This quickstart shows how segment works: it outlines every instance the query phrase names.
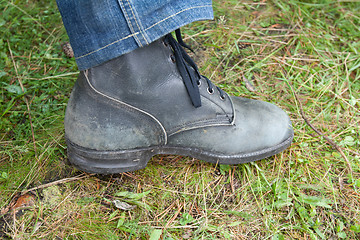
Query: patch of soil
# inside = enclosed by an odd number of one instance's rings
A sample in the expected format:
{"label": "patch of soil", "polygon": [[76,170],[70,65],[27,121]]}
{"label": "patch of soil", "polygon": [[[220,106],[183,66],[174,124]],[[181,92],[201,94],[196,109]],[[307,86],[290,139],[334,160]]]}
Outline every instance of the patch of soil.
{"label": "patch of soil", "polygon": [[27,193],[22,195],[19,193],[14,196],[7,206],[2,209],[1,208],[0,214],[2,215],[0,218],[0,239],[12,239],[7,235],[10,231],[9,225],[13,223],[15,219],[20,217],[27,209],[35,205],[35,203],[37,199],[34,193]]}

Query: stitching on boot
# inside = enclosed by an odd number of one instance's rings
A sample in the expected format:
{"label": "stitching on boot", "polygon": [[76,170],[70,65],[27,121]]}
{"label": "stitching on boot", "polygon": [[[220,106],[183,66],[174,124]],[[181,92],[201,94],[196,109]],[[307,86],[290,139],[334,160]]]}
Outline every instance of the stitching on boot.
{"label": "stitching on boot", "polygon": [[84,75],[88,84],[92,90],[100,95],[113,101],[117,102],[135,110],[150,117],[151,118],[159,125],[164,134],[164,145],[168,144],[167,143],[167,139],[168,139],[166,130],[162,124],[156,117],[149,113],[145,111],[134,106],[128,104],[117,99],[107,95],[97,90],[91,83],[88,77],[88,70],[84,70]]}
{"label": "stitching on boot", "polygon": [[229,124],[234,125],[235,125],[236,116],[236,112],[234,106],[234,104],[231,97],[227,94],[229,93],[226,93],[226,94],[228,97],[231,103],[233,114],[233,121]]}
{"label": "stitching on boot", "polygon": [[179,133],[190,130],[199,129],[207,127],[225,126],[230,126],[234,124],[224,123],[217,123],[215,124],[209,124],[200,126],[186,127],[179,129],[176,131],[168,134],[168,137],[170,137]]}
{"label": "stitching on boot", "polygon": [[203,128],[207,127],[224,126],[231,126],[235,125],[236,115],[236,113],[233,102],[230,96],[226,93],[228,96],[229,100],[231,103],[233,113],[233,117],[232,122],[228,123],[221,123],[211,124],[204,126],[195,126],[189,127],[177,128],[177,129],[175,128],[169,131],[168,136],[169,137],[182,132],[195,129]]}
{"label": "stitching on boot", "polygon": [[[228,115],[227,113],[223,107],[216,102],[212,100],[212,98],[207,97],[207,94],[201,94],[202,97],[208,100],[214,104],[223,111],[226,116],[230,119],[229,113]],[[231,126],[234,122],[235,116],[235,111],[232,100],[231,100],[230,96],[226,93],[229,99],[231,107],[233,114],[232,121],[230,122]]]}

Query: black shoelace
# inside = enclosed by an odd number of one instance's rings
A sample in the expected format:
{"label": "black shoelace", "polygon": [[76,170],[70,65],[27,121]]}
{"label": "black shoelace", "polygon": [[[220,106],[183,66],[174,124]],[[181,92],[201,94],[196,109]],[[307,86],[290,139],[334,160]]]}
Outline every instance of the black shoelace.
{"label": "black shoelace", "polygon": [[189,96],[192,102],[193,106],[197,108],[201,106],[201,101],[199,89],[200,82],[201,76],[205,79],[208,85],[208,91],[210,95],[214,93],[214,85],[221,95],[219,96],[223,101],[225,98],[225,92],[218,87],[213,84],[207,77],[200,75],[199,71],[196,64],[186,52],[183,48],[186,48],[194,52],[188,45],[184,43],[181,35],[180,28],[175,31],[177,41],[173,38],[171,34],[166,35],[165,39],[171,46],[174,53],[175,59],[179,72],[182,77]]}

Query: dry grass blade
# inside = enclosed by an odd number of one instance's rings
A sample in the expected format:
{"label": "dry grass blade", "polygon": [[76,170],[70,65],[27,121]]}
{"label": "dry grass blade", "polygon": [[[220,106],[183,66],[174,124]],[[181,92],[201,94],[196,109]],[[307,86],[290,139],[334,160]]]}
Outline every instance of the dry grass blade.
{"label": "dry grass blade", "polygon": [[66,183],[74,181],[76,181],[93,176],[94,174],[82,174],[75,177],[67,178],[62,179],[48,183],[29,189],[23,191],[22,194],[27,194],[25,193],[31,192],[36,190],[45,188],[60,184]]}
{"label": "dry grass blade", "polygon": [[[27,107],[28,117],[29,118],[32,135],[33,144],[34,148],[35,156],[37,155],[36,146],[35,136],[33,127],[31,114],[30,107],[28,100],[24,94],[23,98],[25,102]],[[9,40],[7,40],[8,47],[9,51],[13,64],[19,84],[23,93],[25,93],[25,90],[20,76],[18,72],[16,64],[14,58],[11,48]]]}
{"label": "dry grass blade", "polygon": [[298,103],[299,108],[301,116],[308,126],[310,126],[318,135],[322,137],[334,148],[339,152],[346,162],[348,166],[350,173],[353,174],[353,172],[350,161],[349,160],[344,153],[339,145],[337,144],[327,136],[319,130],[310,122],[306,116],[302,106],[302,104],[297,94],[290,83],[288,83]]}

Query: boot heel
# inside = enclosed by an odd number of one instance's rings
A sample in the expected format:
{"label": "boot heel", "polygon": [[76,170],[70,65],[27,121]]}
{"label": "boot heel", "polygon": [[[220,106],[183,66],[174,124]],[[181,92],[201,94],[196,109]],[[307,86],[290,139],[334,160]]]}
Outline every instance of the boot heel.
{"label": "boot heel", "polygon": [[148,162],[154,154],[154,149],[138,149],[134,150],[112,151],[99,151],[91,149],[86,149],[76,145],[67,140],[69,162],[77,168],[86,172],[92,173],[103,174],[111,174],[132,171],[138,170],[146,167]]}

